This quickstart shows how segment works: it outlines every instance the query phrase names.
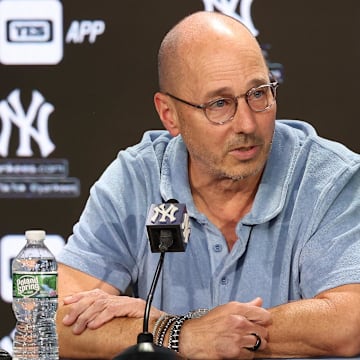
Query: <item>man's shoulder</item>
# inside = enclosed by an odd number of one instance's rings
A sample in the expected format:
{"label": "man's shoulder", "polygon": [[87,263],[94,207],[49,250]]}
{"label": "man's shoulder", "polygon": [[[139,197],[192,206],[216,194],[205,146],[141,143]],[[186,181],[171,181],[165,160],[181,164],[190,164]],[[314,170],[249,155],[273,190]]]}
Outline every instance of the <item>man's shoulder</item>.
{"label": "man's shoulder", "polygon": [[[257,203],[252,212],[254,221],[264,221],[273,218],[286,207],[293,208],[295,202],[286,200],[296,198],[297,204],[304,204],[298,206],[299,213],[302,217],[301,209],[326,209],[336,196],[345,189],[350,189],[358,188],[358,181],[360,177],[360,156],[343,145],[339,143],[320,137],[310,124],[300,121],[283,120],[276,122],[276,126],[271,153],[263,176]],[[326,205],[320,207],[320,200]],[[267,204],[265,208],[263,203]]]}
{"label": "man's shoulder", "polygon": [[360,164],[360,155],[356,153],[343,144],[323,137],[318,134],[312,125],[306,122],[298,120],[276,120],[276,130],[277,136],[287,141],[289,146],[297,148],[296,155],[299,161],[302,158],[315,163],[330,160],[329,166],[332,163],[342,164],[345,166],[352,166]]}
{"label": "man's shoulder", "polygon": [[144,132],[140,141],[140,142],[131,146],[126,150],[131,151],[133,151],[137,153],[140,151],[144,149],[152,148],[156,149],[160,147],[166,149],[166,148],[170,141],[173,137],[170,135],[168,131],[164,130],[149,130]]}
{"label": "man's shoulder", "polygon": [[170,143],[174,138],[170,135],[168,131],[162,130],[147,130],[142,136],[141,140],[136,144],[130,146],[124,150],[120,150],[118,158],[130,163],[134,161],[136,162],[141,161],[151,162],[154,161],[161,163],[164,155]]}

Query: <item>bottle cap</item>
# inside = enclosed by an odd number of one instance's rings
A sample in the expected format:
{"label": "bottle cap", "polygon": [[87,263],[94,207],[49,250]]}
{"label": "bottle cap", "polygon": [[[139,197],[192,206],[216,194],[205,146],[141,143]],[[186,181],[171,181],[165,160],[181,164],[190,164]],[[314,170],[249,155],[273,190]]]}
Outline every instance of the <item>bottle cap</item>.
{"label": "bottle cap", "polygon": [[45,238],[46,232],[43,230],[27,230],[25,233],[26,240],[27,239],[33,241],[37,241],[44,240]]}

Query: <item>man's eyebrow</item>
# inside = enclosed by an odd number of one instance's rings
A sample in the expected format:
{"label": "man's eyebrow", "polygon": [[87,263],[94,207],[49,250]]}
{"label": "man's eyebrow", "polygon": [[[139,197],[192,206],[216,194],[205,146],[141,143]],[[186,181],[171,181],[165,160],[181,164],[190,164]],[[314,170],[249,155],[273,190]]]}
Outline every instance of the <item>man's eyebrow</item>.
{"label": "man's eyebrow", "polygon": [[226,94],[230,94],[233,93],[232,89],[229,87],[222,87],[220,88],[214,89],[210,91],[205,94],[205,98],[208,99],[214,98],[214,97]]}
{"label": "man's eyebrow", "polygon": [[[205,99],[209,99],[213,98],[217,96],[223,96],[224,94],[228,94],[228,95],[232,94],[236,96],[241,94],[233,94],[233,89],[229,87],[225,86],[226,87],[222,87],[211,90],[205,94]],[[251,80],[250,80],[244,90],[243,93],[244,94],[251,89],[268,83],[268,79],[264,78],[256,78]]]}
{"label": "man's eyebrow", "polygon": [[254,78],[256,79],[252,79],[248,84],[249,85],[248,90],[252,88],[260,86],[268,83],[270,81],[266,78]]}

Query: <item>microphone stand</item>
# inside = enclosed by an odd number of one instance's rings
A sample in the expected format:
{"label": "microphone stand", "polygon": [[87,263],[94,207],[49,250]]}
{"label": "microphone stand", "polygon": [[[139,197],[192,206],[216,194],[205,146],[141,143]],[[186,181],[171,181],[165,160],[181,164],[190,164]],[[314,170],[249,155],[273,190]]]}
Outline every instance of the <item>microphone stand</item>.
{"label": "microphone stand", "polygon": [[[146,301],[143,324],[143,331],[137,337],[137,344],[127,349],[123,352],[116,356],[113,360],[159,359],[168,360],[182,359],[177,352],[168,348],[159,346],[154,343],[153,334],[148,331],[148,327],[152,301],[163,264],[166,251],[184,252],[189,234],[189,219],[186,215],[186,206],[183,204],[177,208],[172,205],[169,211],[179,211],[180,217],[173,218],[174,214],[170,215],[166,213],[171,219],[170,224],[166,225],[160,221],[156,221],[157,216],[165,210],[164,207],[167,204],[162,204],[155,207],[151,206],[149,213],[149,225],[147,225],[148,235],[150,242],[152,252],[160,252],[160,257]],[[165,203],[179,203],[174,199],[170,199]],[[150,228],[155,231],[149,231]]]}
{"label": "microphone stand", "polygon": [[153,343],[153,334],[149,332],[148,331],[148,325],[150,313],[151,306],[156,287],[161,271],[163,264],[165,256],[165,252],[161,252],[159,260],[154,276],[148,296],[146,302],[143,324],[143,332],[138,335],[137,342],[138,344],[146,342],[150,342]]}
{"label": "microphone stand", "polygon": [[147,299],[145,308],[143,326],[143,332],[138,335],[137,340],[137,344],[127,349],[123,352],[116,356],[113,360],[126,360],[149,359],[154,359],[173,360],[180,359],[179,355],[176,352],[165,347],[161,347],[153,343],[153,334],[148,331],[148,326],[151,306],[157,283],[160,275],[164,260],[165,255],[165,251],[161,251],[159,260]]}

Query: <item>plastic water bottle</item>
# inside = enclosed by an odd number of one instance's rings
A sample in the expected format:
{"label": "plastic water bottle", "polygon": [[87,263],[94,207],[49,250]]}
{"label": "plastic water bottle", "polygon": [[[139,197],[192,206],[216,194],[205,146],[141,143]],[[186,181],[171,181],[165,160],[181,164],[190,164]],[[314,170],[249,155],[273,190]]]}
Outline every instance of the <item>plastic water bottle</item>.
{"label": "plastic water bottle", "polygon": [[41,230],[30,230],[25,232],[26,244],[24,247],[13,261],[12,265],[13,287],[13,310],[17,321],[13,345],[13,360],[19,360],[38,359],[55,360],[59,360],[58,347],[58,343],[55,318],[58,303],[57,300],[57,263],[53,255],[44,243],[45,237],[45,231]]}

